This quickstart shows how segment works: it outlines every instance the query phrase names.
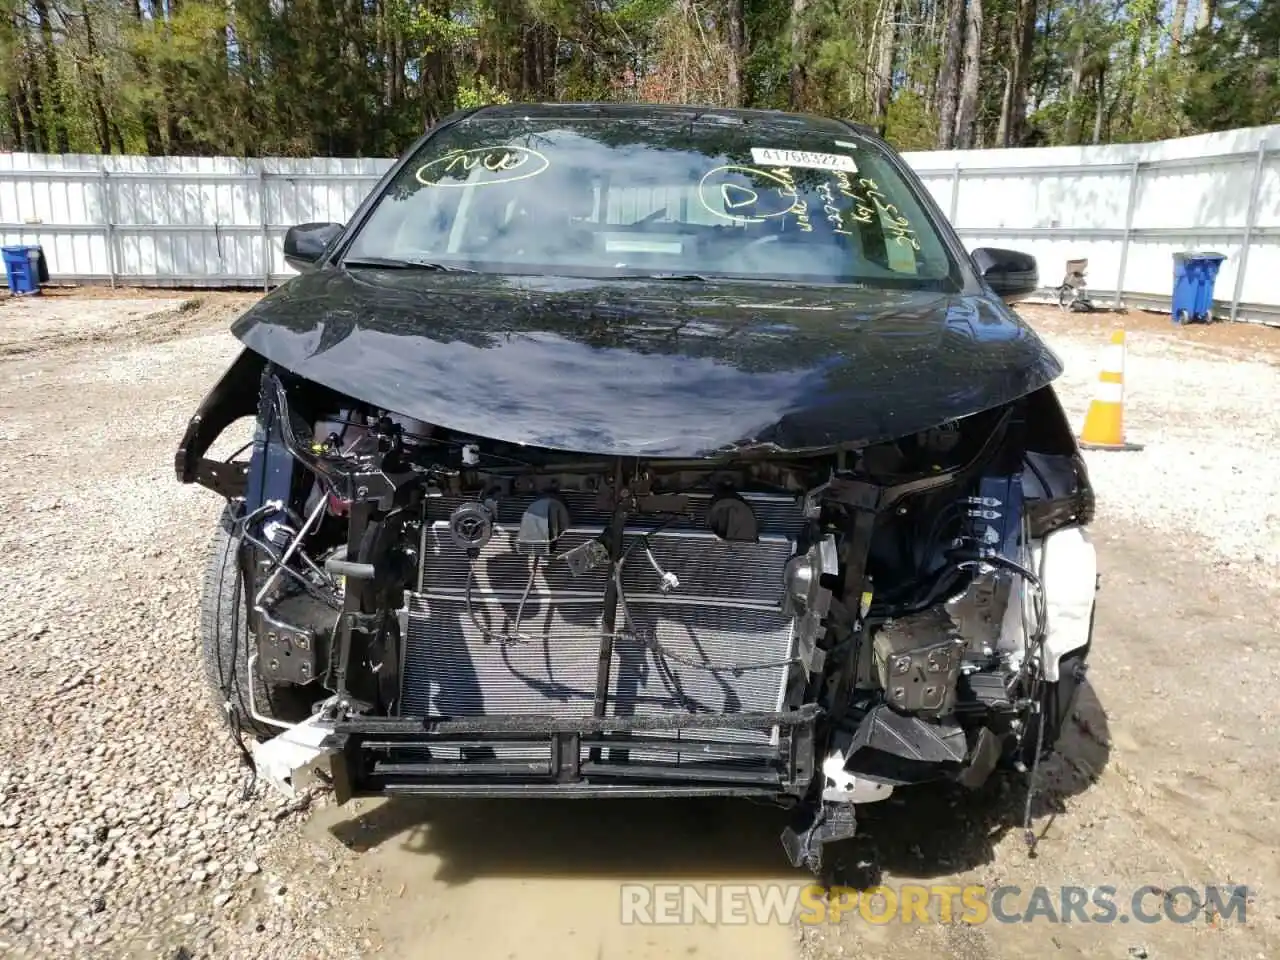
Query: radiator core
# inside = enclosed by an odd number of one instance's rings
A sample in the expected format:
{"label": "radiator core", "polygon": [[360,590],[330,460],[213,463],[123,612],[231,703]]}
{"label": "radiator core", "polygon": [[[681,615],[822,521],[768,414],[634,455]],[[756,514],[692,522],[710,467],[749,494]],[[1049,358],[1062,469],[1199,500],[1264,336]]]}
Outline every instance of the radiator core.
{"label": "radiator core", "polygon": [[[545,558],[538,562],[515,551],[515,536],[524,502],[505,503],[490,541],[473,561],[451,540],[446,518],[456,503],[431,501],[424,523],[419,588],[410,594],[402,679],[401,715],[460,718],[490,715],[538,715],[565,718],[592,716],[610,571],[604,567],[575,578],[563,559]],[[671,525],[649,538],[658,564],[679,578],[679,587],[666,595],[659,590],[659,577],[638,547],[629,554],[621,577],[632,634],[615,636],[611,660],[606,716],[630,716],[650,713],[775,711],[782,707],[788,668],[734,669],[788,660],[794,653],[793,620],[781,613],[784,566],[794,551],[794,532],[802,521],[798,503],[772,496],[752,503],[763,528],[758,543],[725,542],[693,521]],[[574,519],[582,523],[566,532],[555,545],[557,555],[602,534],[607,515],[594,516],[571,502]],[[698,730],[698,740],[764,744],[776,739],[776,731]],[[653,531],[656,523],[627,529],[627,540]],[[494,636],[519,632],[527,642],[508,642]],[[624,630],[622,610],[614,609],[615,632]],[[474,577],[468,611],[467,578]],[[643,751],[631,751],[636,762],[645,760]]]}

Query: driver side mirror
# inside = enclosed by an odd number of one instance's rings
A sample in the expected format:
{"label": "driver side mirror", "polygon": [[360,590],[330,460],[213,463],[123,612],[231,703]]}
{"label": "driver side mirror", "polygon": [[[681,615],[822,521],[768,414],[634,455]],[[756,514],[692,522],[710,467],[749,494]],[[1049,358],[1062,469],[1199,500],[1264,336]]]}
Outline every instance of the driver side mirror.
{"label": "driver side mirror", "polygon": [[308,268],[321,257],[330,243],[340,235],[344,228],[342,224],[327,222],[303,223],[290,227],[286,233],[283,245],[283,255],[286,262],[291,266],[300,271]]}
{"label": "driver side mirror", "polygon": [[973,251],[971,258],[979,274],[995,293],[1007,303],[1016,302],[1034,294],[1039,288],[1038,267],[1034,256],[1016,251],[996,248],[980,248]]}

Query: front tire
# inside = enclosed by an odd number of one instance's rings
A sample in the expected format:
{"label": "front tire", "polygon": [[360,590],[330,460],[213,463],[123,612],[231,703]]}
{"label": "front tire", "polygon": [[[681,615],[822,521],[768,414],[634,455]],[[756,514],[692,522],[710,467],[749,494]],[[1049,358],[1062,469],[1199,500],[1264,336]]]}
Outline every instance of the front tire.
{"label": "front tire", "polygon": [[259,714],[290,724],[299,722],[309,715],[309,699],[304,689],[293,685],[270,686],[255,665],[252,678],[248,674],[248,656],[255,650],[256,640],[248,628],[243,584],[238,561],[240,539],[235,533],[235,523],[242,509],[237,505],[229,504],[221,515],[208,557],[201,603],[201,651],[206,677],[219,711],[223,713],[229,708],[240,728],[264,740],[274,736],[284,729],[255,719],[252,714],[250,694]]}

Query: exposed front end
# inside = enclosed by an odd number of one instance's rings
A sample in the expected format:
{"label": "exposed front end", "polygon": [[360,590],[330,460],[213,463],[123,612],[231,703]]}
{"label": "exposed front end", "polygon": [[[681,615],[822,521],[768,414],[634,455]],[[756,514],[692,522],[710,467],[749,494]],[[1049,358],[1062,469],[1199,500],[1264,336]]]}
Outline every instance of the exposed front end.
{"label": "exposed front end", "polygon": [[[244,613],[217,677],[229,702],[244,688],[243,721],[258,733],[289,732],[258,749],[279,781],[322,755],[339,796],[386,794],[517,796],[756,796],[798,806],[810,819],[786,841],[793,861],[814,863],[823,841],[848,834],[855,804],[880,800],[902,785],[946,779],[978,787],[999,764],[1033,762],[1056,737],[1062,698],[1045,692],[1075,687],[1088,650],[1096,570],[1085,528],[1094,507],[1087,476],[1051,389],[882,443],[809,452],[753,449],[700,457],[609,456],[533,447],[460,433],[361,403],[290,374],[247,350],[193,421],[178,457],[178,475],[227,495],[230,589]],[[217,465],[203,457],[214,435],[233,418],[253,413],[258,429],[249,462]]]}

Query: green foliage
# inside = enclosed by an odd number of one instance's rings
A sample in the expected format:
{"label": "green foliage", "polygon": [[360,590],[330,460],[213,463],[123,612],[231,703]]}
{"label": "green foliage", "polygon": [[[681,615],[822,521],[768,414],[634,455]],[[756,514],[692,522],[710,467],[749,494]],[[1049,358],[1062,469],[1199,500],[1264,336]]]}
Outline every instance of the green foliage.
{"label": "green foliage", "polygon": [[888,109],[885,138],[898,149],[905,151],[933,149],[936,141],[937,116],[929,106],[922,95],[909,89],[893,100]]}
{"label": "green foliage", "polygon": [[1220,130],[1272,123],[1280,121],[1280,3],[1269,0],[1224,0],[1219,5],[1220,29],[1213,31],[1198,31],[1191,41],[1188,58],[1191,69],[1183,107],[1189,121],[1198,130]]}
{"label": "green foliage", "polygon": [[477,76],[472,83],[465,85],[460,85],[457,92],[455,103],[456,109],[471,109],[489,105],[510,103],[511,99],[506,93],[496,88],[484,76]]}
{"label": "green foliage", "polygon": [[[641,99],[807,110],[883,124],[887,137],[902,149],[927,149],[935,145],[948,16],[973,0],[549,0],[191,0],[135,6],[136,0],[0,0],[0,149],[251,155],[387,155],[396,153],[431,123],[456,108],[519,101]],[[1020,98],[1005,95],[1019,41],[1016,23],[1028,0],[984,0],[975,143],[995,144],[1006,103],[1026,102],[1025,128],[1038,143],[1144,140],[1268,122],[1280,119],[1280,0],[1219,0],[1213,28],[1185,37],[1181,50],[1169,43],[1168,0],[1040,0]],[[889,80],[887,111],[876,120],[881,75]],[[739,9],[744,46],[735,52],[730,21]],[[893,29],[884,34],[884,12],[895,10]],[[891,42],[889,60],[880,58],[881,35]]]}
{"label": "green foliage", "polygon": [[478,33],[475,25],[459,22],[451,17],[431,10],[425,6],[415,4],[409,7],[400,21],[404,25],[406,37],[421,43],[423,53],[431,53],[441,50],[453,50],[476,38]]}

